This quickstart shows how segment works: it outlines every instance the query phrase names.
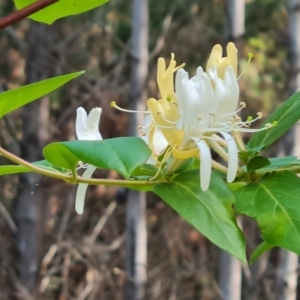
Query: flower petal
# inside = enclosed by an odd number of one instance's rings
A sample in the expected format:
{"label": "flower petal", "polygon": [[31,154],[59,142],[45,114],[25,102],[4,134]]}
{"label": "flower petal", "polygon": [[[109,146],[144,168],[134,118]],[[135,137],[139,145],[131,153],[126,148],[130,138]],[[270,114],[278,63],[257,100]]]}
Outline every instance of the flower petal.
{"label": "flower petal", "polygon": [[212,161],[210,149],[204,140],[199,140],[201,141],[194,141],[197,146],[200,152],[200,179],[201,189],[204,191],[208,190],[210,182],[211,175]]}
{"label": "flower petal", "polygon": [[102,111],[102,109],[100,108],[93,108],[90,112],[87,119],[86,126],[86,140],[102,140],[102,137],[99,131],[99,124]]}
{"label": "flower petal", "polygon": [[76,126],[76,133],[77,137],[79,140],[84,139],[84,130],[87,119],[87,114],[84,108],[80,107],[78,108],[77,109]]}
{"label": "flower petal", "polygon": [[102,140],[102,137],[99,131],[99,123],[102,110],[101,108],[95,108],[91,110],[88,116],[84,108],[80,107],[77,109],[76,128],[76,133],[78,140]]}
{"label": "flower petal", "polygon": [[[87,187],[88,187],[88,184],[84,183],[80,183],[78,186],[77,193],[76,191],[75,209],[78,214],[82,214],[84,209],[84,205]],[[93,173],[96,169],[96,167],[92,165],[89,165],[82,175],[82,178],[87,179],[91,178],[91,177]]]}
{"label": "flower petal", "polygon": [[226,141],[227,142],[228,156],[228,167],[227,178],[227,182],[230,183],[234,181],[237,173],[238,165],[238,151],[236,143],[234,139],[230,134],[226,132],[220,131],[219,133],[221,134]]}

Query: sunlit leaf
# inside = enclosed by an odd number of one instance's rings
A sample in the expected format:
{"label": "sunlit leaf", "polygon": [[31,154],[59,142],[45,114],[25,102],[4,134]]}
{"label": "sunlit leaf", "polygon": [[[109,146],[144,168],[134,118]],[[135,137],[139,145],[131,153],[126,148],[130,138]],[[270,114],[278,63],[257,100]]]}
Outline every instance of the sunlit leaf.
{"label": "sunlit leaf", "polygon": [[73,79],[84,73],[83,71],[78,72],[65,75],[59,76],[28,85],[12,90],[0,93],[0,118],[8,113],[21,107],[51,92]]}
{"label": "sunlit leaf", "polygon": [[277,122],[277,126],[275,126],[266,130],[257,132],[252,136],[247,145],[247,149],[252,149],[258,147],[264,146],[265,148],[270,146],[272,144],[279,138],[289,129],[300,119],[300,91],[287,100],[276,109],[266,120],[263,125],[270,123]]}
{"label": "sunlit leaf", "polygon": [[[103,4],[109,0],[86,0],[88,1],[80,0],[59,0],[59,1],[43,9],[38,12],[31,15],[30,18],[36,21],[51,24],[56,20],[67,16],[79,14],[97,7]],[[19,9],[23,8],[35,2],[35,0],[14,0],[16,7]]]}

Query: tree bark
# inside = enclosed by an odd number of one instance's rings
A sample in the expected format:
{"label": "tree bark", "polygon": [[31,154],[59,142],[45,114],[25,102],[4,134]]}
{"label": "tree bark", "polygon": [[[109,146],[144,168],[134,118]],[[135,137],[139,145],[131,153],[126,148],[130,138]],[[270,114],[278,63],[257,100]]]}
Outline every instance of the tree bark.
{"label": "tree bark", "polygon": [[[288,58],[290,69],[290,76],[288,80],[288,89],[290,96],[300,90],[300,12],[300,0],[289,0],[288,4],[289,16],[289,22],[288,26],[289,32],[289,45]],[[281,250],[280,257],[280,261],[276,287],[277,287],[277,300],[295,300],[297,297],[297,278],[298,258],[297,254],[285,250]],[[297,147],[300,143],[299,139],[297,140],[298,135],[295,134],[295,127],[285,134],[281,141],[281,145],[284,155],[299,155],[300,153],[297,153]]]}
{"label": "tree bark", "polygon": [[[147,278],[146,268],[147,260],[147,239],[146,216],[146,193],[129,190],[126,210],[127,214],[127,246],[126,269],[128,277],[125,293],[125,300],[140,300],[144,299],[144,288]],[[131,66],[130,89],[129,101],[130,109],[137,110],[144,110],[144,104],[143,97],[148,68],[148,0],[132,0],[132,6],[133,10],[132,25],[131,51],[132,57]],[[129,125],[129,135],[137,135],[137,125],[143,123],[143,115],[135,114],[130,118]]]}
{"label": "tree bark", "polygon": [[[224,251],[221,251],[219,274],[219,286],[224,300],[240,300],[241,298],[242,270],[240,261],[236,258]],[[227,41],[231,41],[235,42],[239,51],[241,46],[239,42],[244,33],[244,8],[245,4],[244,0],[227,0],[227,23],[225,29],[225,36]]]}
{"label": "tree bark", "polygon": [[[40,241],[43,226],[41,214],[43,208],[46,204],[44,191],[39,186],[41,179],[40,175],[33,173],[29,173],[21,175],[21,181],[17,196],[14,205],[14,218],[18,229],[16,238],[18,251],[17,266],[20,279],[29,292],[32,292],[34,287],[38,268]],[[21,157],[29,162],[41,160],[41,149],[49,138],[48,127],[49,102],[47,96],[42,99],[27,105],[22,108],[23,128],[23,135],[21,143]],[[45,54],[51,46],[50,34],[47,26],[40,23],[32,22],[27,36],[28,48],[26,67],[27,84],[35,82],[47,78],[53,71],[48,69],[49,64],[45,65],[47,58]]]}

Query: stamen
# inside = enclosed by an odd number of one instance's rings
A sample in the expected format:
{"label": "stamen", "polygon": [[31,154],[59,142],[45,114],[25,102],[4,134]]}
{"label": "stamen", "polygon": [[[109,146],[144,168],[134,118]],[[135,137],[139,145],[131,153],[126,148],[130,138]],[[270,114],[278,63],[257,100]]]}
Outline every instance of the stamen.
{"label": "stamen", "polygon": [[[165,121],[170,124],[175,124],[178,122],[171,121],[165,118],[163,114],[161,112],[157,112],[158,115]],[[171,128],[173,128],[172,126]]]}
{"label": "stamen", "polygon": [[254,53],[248,53],[248,60],[246,65],[244,69],[240,74],[237,79],[238,80],[240,79],[248,67],[254,55],[252,54]]}
{"label": "stamen", "polygon": [[111,103],[111,107],[118,109],[120,111],[131,113],[141,113],[148,114],[148,112],[146,111],[130,110],[124,109],[118,106],[115,101],[112,101]]}

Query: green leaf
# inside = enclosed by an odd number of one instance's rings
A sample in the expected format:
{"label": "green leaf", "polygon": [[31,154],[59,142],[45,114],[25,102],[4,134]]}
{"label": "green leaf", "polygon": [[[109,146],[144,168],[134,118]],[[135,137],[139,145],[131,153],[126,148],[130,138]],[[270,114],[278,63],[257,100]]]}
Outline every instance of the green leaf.
{"label": "green leaf", "polygon": [[35,83],[21,87],[16,89],[0,93],[0,118],[12,111],[17,109],[49,93],[63,85],[69,81],[75,78],[84,73],[84,71],[80,71],[82,72],[78,72],[60,76],[45,80]]}
{"label": "green leaf", "polygon": [[143,164],[141,165],[140,165],[132,172],[131,177],[134,177],[143,180],[151,178],[157,175],[158,170],[154,165],[150,164]]}
{"label": "green leaf", "polygon": [[119,138],[115,138],[98,141],[74,141],[57,143],[53,143],[46,146],[43,151],[44,157],[50,162],[58,166],[71,170],[74,172],[79,161],[90,164],[103,169],[115,170],[126,178],[128,179],[136,168],[147,160],[151,154],[151,151],[144,141],[140,138],[134,137],[123,137]]}
{"label": "green leaf", "polygon": [[288,171],[268,174],[263,177],[257,182],[245,186],[235,192],[236,198],[236,210],[240,213],[254,218],[257,222],[264,240],[269,244],[281,247],[300,254],[300,207],[299,203],[300,189],[300,178],[296,175]]}
{"label": "green leaf", "polygon": [[212,174],[209,191],[203,192],[200,187],[199,170],[192,170],[181,173],[172,182],[154,185],[154,192],[159,196],[186,220],[216,245],[232,254],[246,263],[245,244],[244,236],[236,223],[235,214],[233,209],[234,199],[233,195],[222,180],[214,173]]}
{"label": "green leaf", "polygon": [[254,156],[249,162],[247,166],[247,172],[252,172],[258,169],[260,169],[266,166],[270,165],[270,161],[266,158],[262,156]]}
{"label": "green leaf", "polygon": [[269,158],[270,165],[269,163],[269,165],[262,168],[261,167],[261,171],[265,171],[263,172],[270,171],[268,172],[274,171],[279,169],[283,169],[289,167],[300,166],[300,160],[295,156],[286,156],[288,157]]}
{"label": "green leaf", "polygon": [[[31,169],[28,168],[24,166],[18,165],[3,165],[5,166],[0,166],[0,176],[12,174],[16,174],[20,173],[31,172]],[[45,160],[41,160],[43,161],[34,162],[33,164],[42,168],[55,172],[61,173],[65,173],[68,171],[67,170],[57,167],[51,164],[47,161]]]}
{"label": "green leaf", "polygon": [[258,147],[262,145],[266,148],[272,144],[294,125],[300,118],[300,91],[287,100],[276,109],[266,120],[263,125],[270,123],[277,122],[277,126],[271,128],[263,131],[256,132],[248,142],[247,147],[250,149]]}
{"label": "green leaf", "polygon": [[[38,12],[31,15],[30,18],[36,21],[51,24],[56,20],[67,16],[79,14],[97,7],[107,2],[109,0],[90,0],[86,1],[80,0],[59,0],[59,1],[43,9]],[[35,2],[35,0],[14,0],[16,7],[19,9],[23,8]]]}
{"label": "green leaf", "polygon": [[249,260],[250,264],[253,264],[262,254],[271,249],[275,246],[271,245],[264,241],[264,242],[261,243],[252,253]]}

